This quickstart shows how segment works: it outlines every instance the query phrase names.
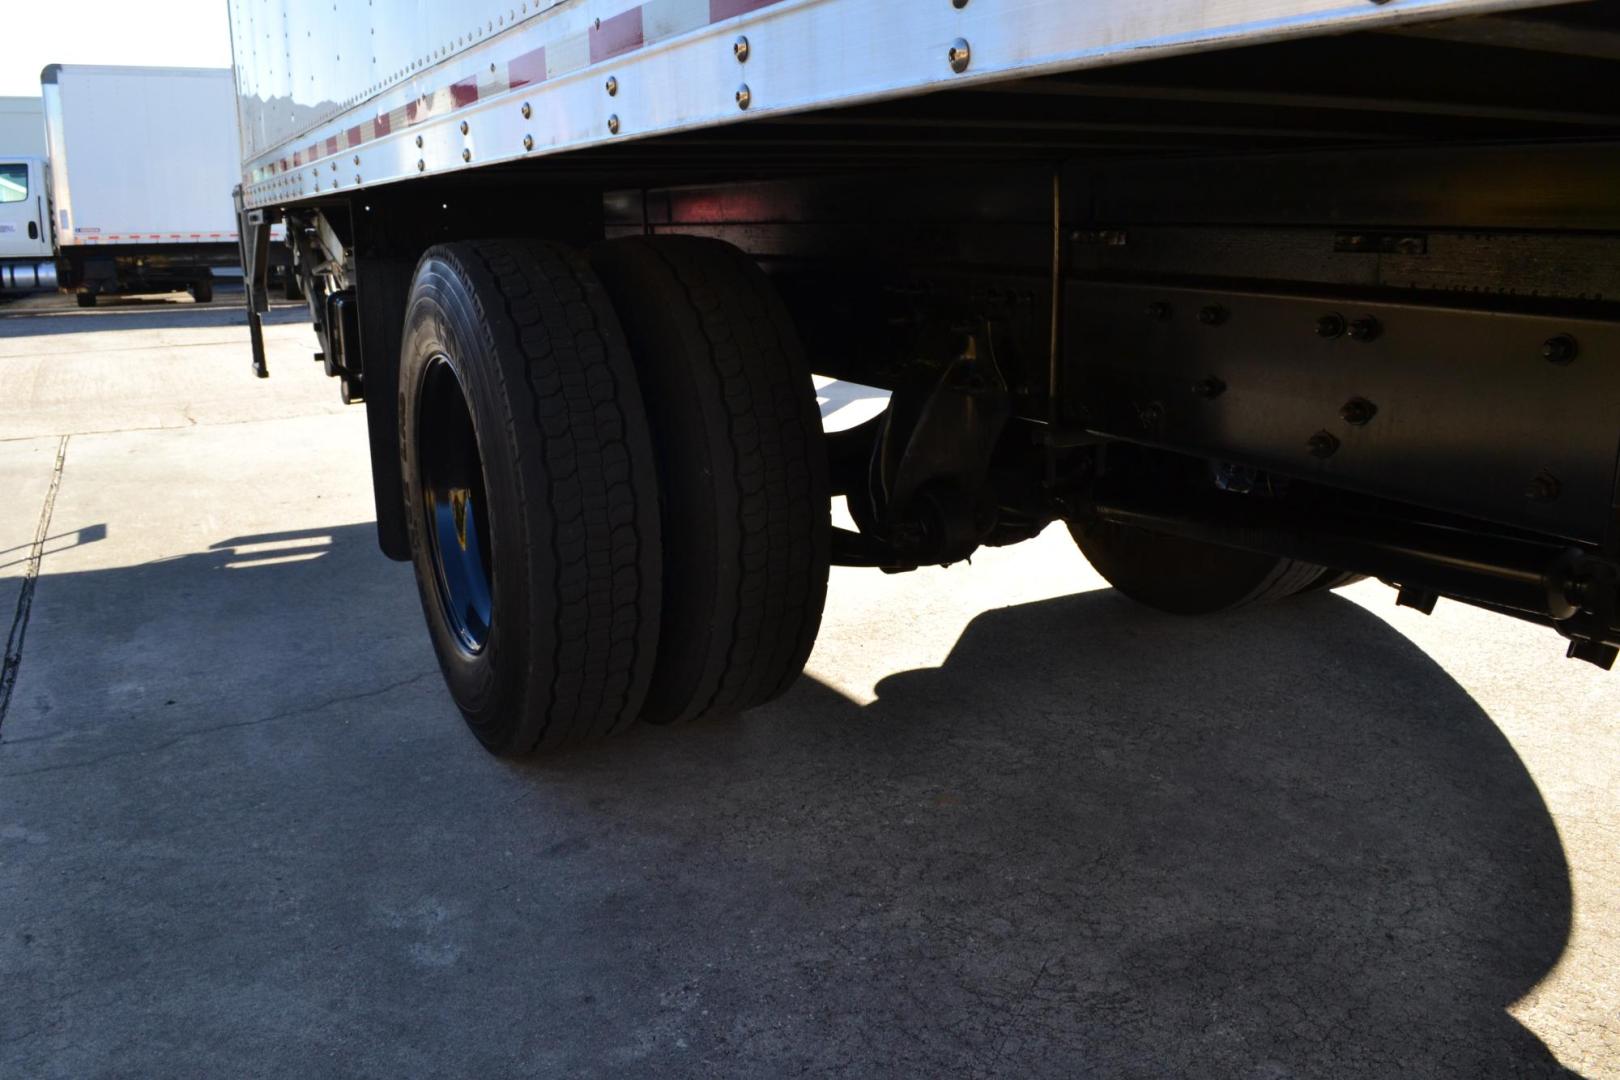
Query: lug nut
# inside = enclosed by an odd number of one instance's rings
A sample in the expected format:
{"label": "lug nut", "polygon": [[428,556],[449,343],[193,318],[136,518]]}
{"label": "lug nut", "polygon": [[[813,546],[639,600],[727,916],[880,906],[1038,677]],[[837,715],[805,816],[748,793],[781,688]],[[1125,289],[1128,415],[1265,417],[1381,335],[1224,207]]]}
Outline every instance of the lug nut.
{"label": "lug nut", "polygon": [[1377,319],[1371,316],[1362,316],[1348,323],[1348,336],[1359,341],[1368,342],[1378,337],[1382,331],[1381,325]]}
{"label": "lug nut", "polygon": [[1307,443],[1307,449],[1314,456],[1320,459],[1325,459],[1332,456],[1339,449],[1340,442],[1335,436],[1325,430],[1321,430],[1311,436]]}
{"label": "lug nut", "polygon": [[1196,395],[1208,399],[1213,399],[1224,393],[1227,387],[1223,380],[1212,376],[1198,381],[1193,385],[1193,390]]}
{"label": "lug nut", "polygon": [[1341,407],[1340,416],[1347,423],[1358,426],[1365,425],[1373,418],[1377,411],[1376,405],[1363,398],[1357,397],[1349,400]]}
{"label": "lug nut", "polygon": [[1340,337],[1345,331],[1345,321],[1339,314],[1330,313],[1321,316],[1316,320],[1315,332],[1317,336],[1330,339]]}
{"label": "lug nut", "polygon": [[1170,303],[1162,301],[1153,301],[1146,305],[1145,313],[1148,318],[1155,321],[1166,321],[1171,317],[1172,311]]}
{"label": "lug nut", "polygon": [[1578,346],[1576,340],[1568,334],[1560,334],[1546,340],[1542,347],[1542,355],[1544,359],[1556,364],[1566,364],[1575,359],[1578,353]]}
{"label": "lug nut", "polygon": [[1222,325],[1228,320],[1228,311],[1220,305],[1208,305],[1201,308],[1198,316],[1200,323],[1210,326],[1217,326]]}
{"label": "lug nut", "polygon": [[1161,427],[1164,419],[1164,409],[1161,402],[1148,402],[1139,412],[1139,418],[1143,427],[1151,432]]}

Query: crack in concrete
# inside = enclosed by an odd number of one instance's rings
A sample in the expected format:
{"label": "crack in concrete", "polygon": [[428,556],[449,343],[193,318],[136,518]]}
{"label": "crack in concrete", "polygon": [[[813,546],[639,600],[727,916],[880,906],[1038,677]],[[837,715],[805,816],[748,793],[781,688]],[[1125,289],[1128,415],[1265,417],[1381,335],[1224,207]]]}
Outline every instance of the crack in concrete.
{"label": "crack in concrete", "polygon": [[[214,725],[182,732],[162,742],[132,750],[120,751],[85,760],[34,769],[0,773],[0,779],[28,776],[87,768],[112,760],[160,752],[189,739],[219,732],[257,726],[296,716],[315,714],[332,706],[378,696],[438,675],[437,670],[418,674],[371,690],[327,698],[315,703],[281,711],[263,717]],[[15,743],[0,743],[0,745],[15,745]]]}
{"label": "crack in concrete", "polygon": [[993,1076],[995,1070],[1002,1058],[1008,1041],[1018,1021],[1024,1006],[1046,974],[1051,962],[1048,958],[1042,964],[1023,992],[1009,1009],[989,1062],[981,1074],[986,1077]]}
{"label": "crack in concrete", "polygon": [[49,535],[49,527],[64,468],[65,456],[71,435],[62,435],[59,442],[51,479],[45,496],[24,572],[22,584],[0,667],[0,730],[2,730],[20,669],[24,642],[45,544]]}

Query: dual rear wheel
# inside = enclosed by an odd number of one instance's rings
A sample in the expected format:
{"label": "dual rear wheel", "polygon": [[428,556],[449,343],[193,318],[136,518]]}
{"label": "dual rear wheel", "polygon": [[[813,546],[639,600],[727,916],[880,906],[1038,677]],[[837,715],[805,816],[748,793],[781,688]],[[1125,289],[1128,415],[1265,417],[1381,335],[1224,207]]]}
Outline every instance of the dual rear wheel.
{"label": "dual rear wheel", "polygon": [[785,312],[759,267],[729,245],[696,238],[664,237],[608,241],[586,257],[540,241],[501,240],[447,244],[429,249],[418,265],[407,307],[401,362],[401,450],[414,568],[433,643],[452,695],[474,733],[493,752],[515,755],[557,749],[617,732],[639,718],[665,723],[746,709],[779,695],[801,671],[819,624],[828,573],[828,498],[825,454],[810,374]]}

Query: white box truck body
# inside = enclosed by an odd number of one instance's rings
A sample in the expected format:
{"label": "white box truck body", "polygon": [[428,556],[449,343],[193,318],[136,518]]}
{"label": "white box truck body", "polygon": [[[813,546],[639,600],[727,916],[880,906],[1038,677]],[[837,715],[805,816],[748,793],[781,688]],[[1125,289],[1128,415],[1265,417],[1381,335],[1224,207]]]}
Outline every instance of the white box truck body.
{"label": "white box truck body", "polygon": [[236,109],[231,73],[228,69],[149,68],[50,64],[41,75],[50,182],[50,205],[60,284],[91,303],[97,295],[187,289],[209,296],[213,270],[238,264],[237,231],[228,193],[236,181]]}
{"label": "white box truck body", "polygon": [[[903,570],[964,561],[978,546],[1015,544],[1061,521],[1092,564],[1126,596],[1171,613],[1204,614],[1380,577],[1422,611],[1443,597],[1552,627],[1574,657],[1609,667],[1620,652],[1620,96],[1620,3],[1526,0],[375,0],[231,0],[242,145],[238,190],[256,374],[268,375],[259,331],[273,223],[286,222],[328,373],[367,408],[380,544],[390,557],[413,561],[430,633],[454,701],[484,745],[502,754],[546,750],[616,731],[637,717],[661,722],[747,709],[789,686],[815,637],[829,564]],[[816,423],[810,371],[891,391],[883,417],[830,436]],[[830,527],[828,495],[845,495],[856,530]]]}

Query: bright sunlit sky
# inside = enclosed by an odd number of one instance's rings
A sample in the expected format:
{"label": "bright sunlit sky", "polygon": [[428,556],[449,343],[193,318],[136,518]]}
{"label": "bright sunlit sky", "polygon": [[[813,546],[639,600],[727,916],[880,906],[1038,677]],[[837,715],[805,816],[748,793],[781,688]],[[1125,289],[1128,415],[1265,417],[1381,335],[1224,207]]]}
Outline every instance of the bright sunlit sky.
{"label": "bright sunlit sky", "polygon": [[229,67],[231,62],[226,0],[0,0],[0,96],[38,96],[40,70],[49,63],[166,66]]}

